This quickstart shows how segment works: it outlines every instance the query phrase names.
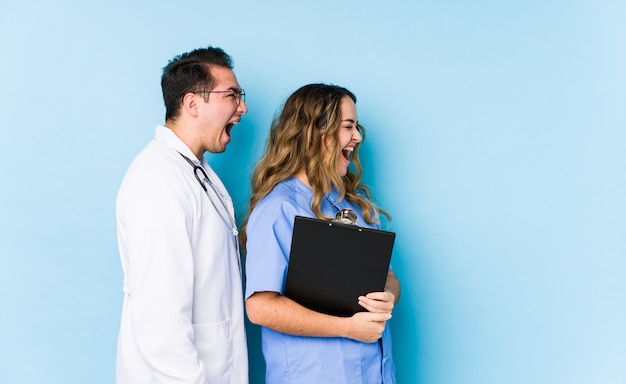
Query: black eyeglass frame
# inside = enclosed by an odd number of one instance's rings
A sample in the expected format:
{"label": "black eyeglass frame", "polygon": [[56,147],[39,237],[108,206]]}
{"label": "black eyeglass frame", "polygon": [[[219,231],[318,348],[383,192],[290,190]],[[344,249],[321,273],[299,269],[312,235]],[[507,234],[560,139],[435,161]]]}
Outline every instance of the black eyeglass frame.
{"label": "black eyeglass frame", "polygon": [[246,94],[244,89],[237,90],[235,89],[232,89],[228,90],[221,90],[215,91],[217,90],[207,91],[195,91],[192,93],[199,94],[221,93],[231,93],[235,95],[235,100],[238,106],[242,103],[241,102],[242,98],[245,104],[246,100]]}

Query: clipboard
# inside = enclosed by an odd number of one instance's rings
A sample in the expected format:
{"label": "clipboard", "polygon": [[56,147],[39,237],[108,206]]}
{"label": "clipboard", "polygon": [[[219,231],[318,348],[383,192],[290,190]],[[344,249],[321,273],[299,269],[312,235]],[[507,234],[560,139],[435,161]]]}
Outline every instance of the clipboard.
{"label": "clipboard", "polygon": [[332,315],[348,317],[365,309],[358,304],[358,297],[371,292],[379,292],[384,290],[395,237],[395,233],[300,216],[295,216],[294,227],[284,295],[312,310]]}

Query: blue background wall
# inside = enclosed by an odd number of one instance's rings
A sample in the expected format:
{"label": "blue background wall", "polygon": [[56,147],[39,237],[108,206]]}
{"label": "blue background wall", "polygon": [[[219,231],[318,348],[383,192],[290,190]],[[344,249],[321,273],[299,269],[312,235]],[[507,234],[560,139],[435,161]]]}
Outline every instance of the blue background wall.
{"label": "blue background wall", "polygon": [[[431,384],[626,383],[626,138],[626,3],[616,0],[546,1],[315,1],[168,2],[3,0],[0,4],[0,264],[0,383],[112,383],[122,295],[122,276],[115,237],[114,204],[118,186],[130,161],[152,136],[164,116],[159,84],[161,69],[175,54],[209,44],[223,47],[234,57],[237,75],[248,95],[249,113],[235,129],[227,153],[209,158],[232,192],[238,211],[245,209],[249,172],[262,150],[271,117],[286,96],[304,83],[323,81],[347,86],[357,94],[360,119],[369,131],[363,151],[367,183],[374,188],[376,201],[394,215],[390,228],[398,233],[393,262],[405,290],[392,322],[399,383]],[[263,367],[258,346],[258,329],[251,328],[252,383],[261,383]]]}

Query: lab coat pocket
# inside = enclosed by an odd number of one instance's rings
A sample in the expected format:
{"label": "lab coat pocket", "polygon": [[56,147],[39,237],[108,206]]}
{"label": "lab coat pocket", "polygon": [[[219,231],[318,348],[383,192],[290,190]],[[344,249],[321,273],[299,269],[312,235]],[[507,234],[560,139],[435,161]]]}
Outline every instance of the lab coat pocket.
{"label": "lab coat pocket", "polygon": [[198,352],[198,356],[205,366],[209,378],[209,382],[222,383],[230,383],[233,354],[232,331],[231,333],[232,321],[229,319],[216,323],[198,324],[194,325],[195,343]]}

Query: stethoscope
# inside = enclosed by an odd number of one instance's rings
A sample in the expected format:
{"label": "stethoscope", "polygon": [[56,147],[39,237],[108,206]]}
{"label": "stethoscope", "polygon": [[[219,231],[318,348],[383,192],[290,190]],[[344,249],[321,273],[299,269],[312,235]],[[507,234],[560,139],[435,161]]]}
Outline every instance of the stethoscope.
{"label": "stethoscope", "polygon": [[[194,175],[196,179],[209,198],[209,200],[227,227],[229,227],[235,239],[235,243],[238,249],[238,239],[237,241],[238,232],[235,219],[231,214],[226,203],[223,200],[219,191],[215,187],[213,183],[203,168],[203,167],[196,165],[191,159],[179,152],[180,155],[193,167]],[[218,209],[214,201],[211,197],[203,180],[206,180],[215,195],[216,195],[228,217],[227,218],[222,214],[222,210]]]}

